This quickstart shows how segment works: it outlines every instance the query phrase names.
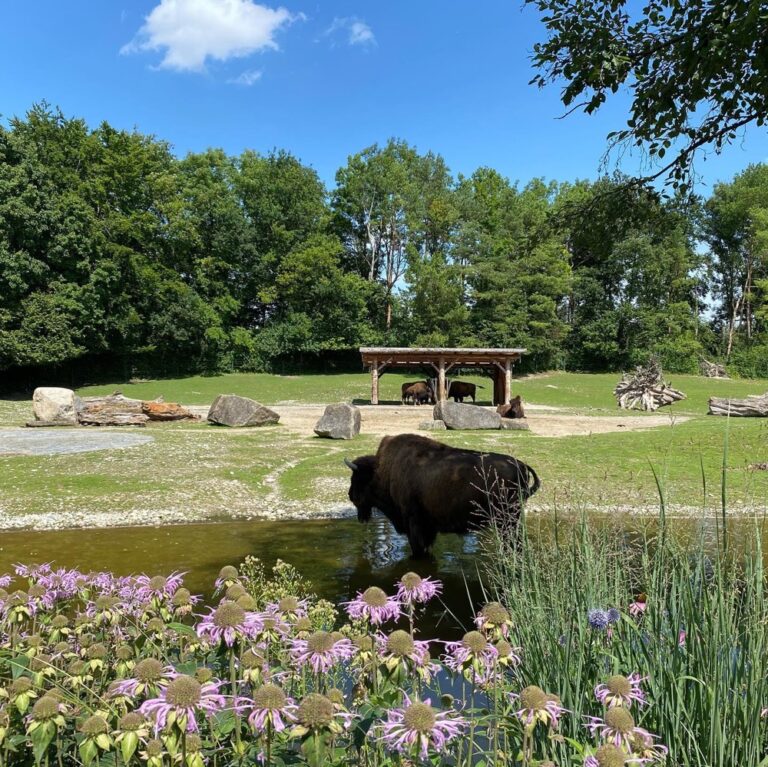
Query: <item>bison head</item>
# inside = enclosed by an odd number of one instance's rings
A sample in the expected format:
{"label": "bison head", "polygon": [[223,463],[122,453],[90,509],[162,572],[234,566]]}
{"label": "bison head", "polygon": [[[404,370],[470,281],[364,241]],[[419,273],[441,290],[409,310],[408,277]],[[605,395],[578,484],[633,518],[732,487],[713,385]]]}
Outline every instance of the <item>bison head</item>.
{"label": "bison head", "polygon": [[375,477],[377,458],[372,455],[358,457],[353,462],[345,458],[345,463],[352,471],[349,493],[349,498],[357,510],[358,520],[363,523],[370,520],[373,508],[376,504],[375,487]]}

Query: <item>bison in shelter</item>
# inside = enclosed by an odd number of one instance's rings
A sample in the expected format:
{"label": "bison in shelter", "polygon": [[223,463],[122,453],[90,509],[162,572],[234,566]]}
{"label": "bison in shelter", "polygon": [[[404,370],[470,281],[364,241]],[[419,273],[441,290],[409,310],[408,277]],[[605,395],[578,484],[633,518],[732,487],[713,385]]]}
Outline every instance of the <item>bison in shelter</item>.
{"label": "bison in shelter", "polygon": [[401,388],[401,401],[403,405],[410,401],[413,405],[427,404],[434,404],[434,394],[432,389],[428,382],[421,381],[403,384]]}
{"label": "bison in shelter", "polygon": [[463,402],[465,397],[471,397],[474,404],[476,397],[476,388],[484,388],[483,386],[461,381],[453,380],[448,387],[446,396],[449,398],[452,397],[455,402]]}
{"label": "bison in shelter", "polygon": [[407,535],[414,557],[424,556],[434,542],[438,533],[466,533],[488,522],[491,503],[509,516],[502,521],[516,528],[523,503],[540,488],[539,478],[531,467],[508,455],[455,448],[419,435],[403,434],[383,437],[375,455],[365,455],[344,463],[352,470],[349,497],[356,508],[359,522],[368,522],[375,507],[388,518],[398,533]]}

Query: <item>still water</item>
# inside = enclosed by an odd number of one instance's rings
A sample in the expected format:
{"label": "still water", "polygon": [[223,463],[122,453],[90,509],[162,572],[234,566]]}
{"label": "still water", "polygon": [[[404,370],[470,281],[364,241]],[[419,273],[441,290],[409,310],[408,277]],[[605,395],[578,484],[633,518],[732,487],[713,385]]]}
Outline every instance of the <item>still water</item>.
{"label": "still water", "polygon": [[[84,571],[109,570],[121,575],[137,573],[166,574],[175,570],[187,572],[185,583],[193,592],[209,596],[217,573],[224,564],[237,564],[247,555],[257,556],[270,568],[278,558],[290,563],[312,582],[318,595],[337,604],[374,584],[392,593],[394,583],[409,569],[442,580],[445,588],[441,604],[434,602],[420,624],[423,636],[454,637],[471,623],[472,614],[483,601],[479,570],[481,566],[480,546],[475,536],[440,535],[431,560],[411,560],[406,538],[395,534],[390,524],[379,516],[364,526],[354,518],[305,521],[237,521],[157,527],[130,527],[90,530],[42,531],[16,531],[0,533],[0,573],[9,572],[13,563],[55,562],[57,566],[76,567]],[[714,551],[721,530],[716,516],[671,521],[671,532],[684,543],[703,539]],[[728,523],[729,546],[750,547],[757,537],[762,538],[764,552],[768,551],[768,522],[734,518]],[[554,518],[538,514],[528,516],[528,535],[554,539]],[[647,519],[627,518],[619,534],[631,537],[654,533],[655,522]],[[560,520],[557,534],[566,536],[573,525]],[[595,514],[589,524],[605,524],[606,518]]]}

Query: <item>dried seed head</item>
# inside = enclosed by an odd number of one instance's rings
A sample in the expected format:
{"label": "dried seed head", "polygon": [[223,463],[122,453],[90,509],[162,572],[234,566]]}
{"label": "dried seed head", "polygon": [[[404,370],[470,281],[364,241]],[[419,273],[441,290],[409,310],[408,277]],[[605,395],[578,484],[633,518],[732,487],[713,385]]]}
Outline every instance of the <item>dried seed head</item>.
{"label": "dried seed head", "polygon": [[242,608],[243,610],[250,611],[256,610],[257,606],[256,600],[249,594],[245,593],[240,596],[236,601],[236,604]]}
{"label": "dried seed head", "polygon": [[117,604],[119,600],[117,598],[105,595],[103,595],[98,597],[95,601],[95,607],[99,610],[108,610],[112,608]]}
{"label": "dried seed head", "polygon": [[154,658],[147,658],[138,662],[134,669],[134,674],[135,678],[144,683],[153,682],[159,680],[162,676],[164,668],[162,662]]}
{"label": "dried seed head", "polygon": [[387,602],[387,595],[381,588],[373,586],[375,587],[370,587],[362,594],[362,599],[368,606],[375,607],[384,607]]}
{"label": "dried seed head", "polygon": [[29,692],[32,688],[32,683],[31,678],[24,676],[19,677],[11,683],[8,689],[11,696],[17,696]]}
{"label": "dried seed head", "polygon": [[521,708],[525,710],[537,711],[544,710],[547,702],[547,695],[539,686],[532,685],[523,689],[520,695]]}
{"label": "dried seed head", "polygon": [[279,612],[296,612],[300,607],[300,602],[298,598],[294,596],[288,596],[281,598],[278,604]]}
{"label": "dried seed head", "polygon": [[38,721],[47,721],[59,715],[59,701],[49,695],[44,695],[33,706],[31,715],[33,720]]}
{"label": "dried seed head", "polygon": [[245,610],[233,601],[222,601],[213,614],[213,621],[214,625],[220,628],[235,628],[242,625],[245,619]]}
{"label": "dried seed head", "polygon": [[244,668],[251,669],[261,667],[264,663],[264,658],[262,654],[249,648],[241,657],[241,662]]}
{"label": "dried seed head", "polygon": [[306,632],[311,631],[313,627],[311,620],[307,617],[301,617],[295,622],[294,627],[297,633]]}
{"label": "dried seed head", "polygon": [[162,755],[164,751],[164,745],[161,740],[154,738],[147,741],[146,748],[146,752],[149,757],[158,757]]}
{"label": "dried seed head", "polygon": [[626,755],[618,748],[611,744],[606,744],[597,749],[595,756],[599,767],[623,767],[626,763]]}
{"label": "dried seed head", "polygon": [[254,706],[260,709],[278,710],[283,708],[287,701],[286,695],[281,688],[273,684],[265,684],[258,688],[253,696]]}
{"label": "dried seed head", "polygon": [[502,625],[510,621],[510,615],[506,608],[498,602],[490,602],[481,609],[480,614],[485,620],[487,623],[498,626],[498,625]]}
{"label": "dried seed head", "polygon": [[613,675],[606,682],[606,686],[611,693],[623,697],[627,697],[631,692],[631,683],[625,676],[619,675]]}
{"label": "dried seed head", "polygon": [[70,652],[71,648],[68,642],[62,641],[53,646],[53,653],[58,655]]}
{"label": "dried seed head", "polygon": [[495,645],[495,649],[497,650],[499,658],[505,658],[513,653],[513,648],[511,644],[505,640],[498,640]]}
{"label": "dried seed head", "polygon": [[227,566],[222,567],[219,573],[219,578],[223,580],[234,580],[240,576],[236,567],[229,565],[225,565]]}
{"label": "dried seed head", "polygon": [[307,643],[307,647],[310,652],[317,653],[325,653],[331,651],[335,643],[334,637],[329,632],[323,631],[318,631],[309,636]]}
{"label": "dried seed head", "polygon": [[29,670],[35,673],[41,672],[50,667],[52,663],[51,655],[41,654],[29,659]]}
{"label": "dried seed head", "polygon": [[55,615],[52,619],[50,624],[52,628],[57,629],[65,628],[69,626],[69,620],[66,616],[62,615]]}
{"label": "dried seed head", "polygon": [[403,717],[403,722],[407,727],[420,733],[426,733],[431,731],[436,722],[436,714],[431,705],[420,702],[415,702],[406,708]]}
{"label": "dried seed head", "polygon": [[86,656],[90,659],[103,659],[108,655],[108,651],[107,647],[101,643],[97,643],[90,646],[87,650]]}
{"label": "dried seed head", "polygon": [[133,711],[135,712],[130,712],[121,717],[119,721],[118,728],[122,731],[130,732],[140,730],[145,723],[145,719],[140,713]]}
{"label": "dried seed head", "polygon": [[188,733],[186,737],[186,748],[188,752],[192,753],[196,753],[202,749],[202,740],[198,734],[194,733]]}
{"label": "dried seed head", "polygon": [[484,635],[477,631],[469,631],[462,638],[462,644],[474,654],[478,655],[485,651],[488,646],[488,642]]}
{"label": "dried seed head", "polygon": [[166,577],[161,575],[156,575],[149,580],[149,587],[154,591],[163,591],[166,587],[168,582]]}
{"label": "dried seed head", "polygon": [[166,701],[170,704],[182,708],[189,708],[193,707],[200,701],[201,693],[201,684],[193,677],[186,675],[180,675],[171,681],[166,689],[165,694]]}
{"label": "dried seed head", "polygon": [[173,605],[178,607],[187,605],[191,604],[191,592],[187,588],[181,587],[175,593],[172,599]]}
{"label": "dried seed head", "polygon": [[166,627],[165,621],[159,617],[154,617],[147,622],[146,627],[147,631],[151,633],[162,633],[165,631]]}
{"label": "dried seed head", "polygon": [[211,669],[206,667],[198,667],[195,672],[195,678],[200,684],[204,684],[210,681],[213,677],[213,673]]}
{"label": "dried seed head", "polygon": [[80,636],[79,643],[81,648],[86,649],[91,646],[95,642],[95,637],[91,634],[85,633]]}
{"label": "dried seed head", "polygon": [[100,734],[109,732],[109,726],[106,720],[101,715],[92,715],[85,720],[80,727],[81,732],[88,736],[95,736]]}
{"label": "dried seed head", "polygon": [[29,636],[24,639],[24,643],[31,648],[35,648],[40,647],[43,643],[43,638],[39,635],[35,634]]}
{"label": "dried seed head", "polygon": [[47,589],[43,586],[39,584],[34,584],[29,587],[27,594],[31,597],[36,598],[40,598],[46,595]]}
{"label": "dried seed head", "polygon": [[75,659],[67,666],[67,673],[71,676],[80,676],[84,674],[87,670],[87,664],[83,661],[79,659]]}
{"label": "dried seed head", "polygon": [[310,693],[303,700],[299,706],[297,713],[298,718],[300,722],[311,729],[318,728],[329,725],[333,721],[334,713],[334,708],[332,703],[326,696],[315,693]]}
{"label": "dried seed head", "polygon": [[335,705],[343,706],[345,701],[343,692],[337,688],[333,688],[327,691],[327,695],[328,699]]}
{"label": "dried seed head", "polygon": [[361,635],[351,638],[354,644],[359,650],[364,651],[371,651],[374,645],[372,636],[367,635]]}
{"label": "dried seed head", "polygon": [[118,660],[125,661],[130,660],[134,655],[134,651],[131,646],[126,644],[122,644],[117,647],[115,653]]}
{"label": "dried seed head", "polygon": [[406,657],[412,654],[415,648],[414,642],[411,636],[404,630],[396,630],[389,635],[386,642],[387,650],[393,655],[400,657]]}
{"label": "dried seed head", "polygon": [[605,721],[608,726],[624,735],[630,735],[636,726],[633,718],[629,712],[624,708],[620,707],[616,707],[608,710],[605,716]]}
{"label": "dried seed head", "polygon": [[228,587],[225,593],[225,597],[227,600],[234,601],[238,599],[242,595],[247,593],[246,589],[239,583],[235,583]]}
{"label": "dried seed head", "polygon": [[400,580],[403,585],[406,589],[411,590],[416,588],[422,583],[422,579],[417,573],[410,571],[403,575]]}

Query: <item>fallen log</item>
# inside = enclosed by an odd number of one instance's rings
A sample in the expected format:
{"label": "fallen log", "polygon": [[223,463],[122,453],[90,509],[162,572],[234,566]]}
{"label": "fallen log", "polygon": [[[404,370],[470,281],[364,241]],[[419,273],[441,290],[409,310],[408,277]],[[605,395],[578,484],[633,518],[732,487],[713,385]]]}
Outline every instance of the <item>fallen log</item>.
{"label": "fallen log", "polygon": [[79,415],[79,424],[86,426],[145,426],[149,418],[145,415],[141,413],[137,414],[127,413],[85,413]]}
{"label": "fallen log", "polygon": [[144,401],[142,404],[142,412],[152,421],[160,421],[195,420],[200,420],[200,416],[196,415],[177,403],[167,403],[159,401]]}
{"label": "fallen log", "polygon": [[762,395],[750,395],[744,399],[740,399],[711,397],[709,400],[709,414],[716,415],[739,417],[768,417],[768,392]]}

